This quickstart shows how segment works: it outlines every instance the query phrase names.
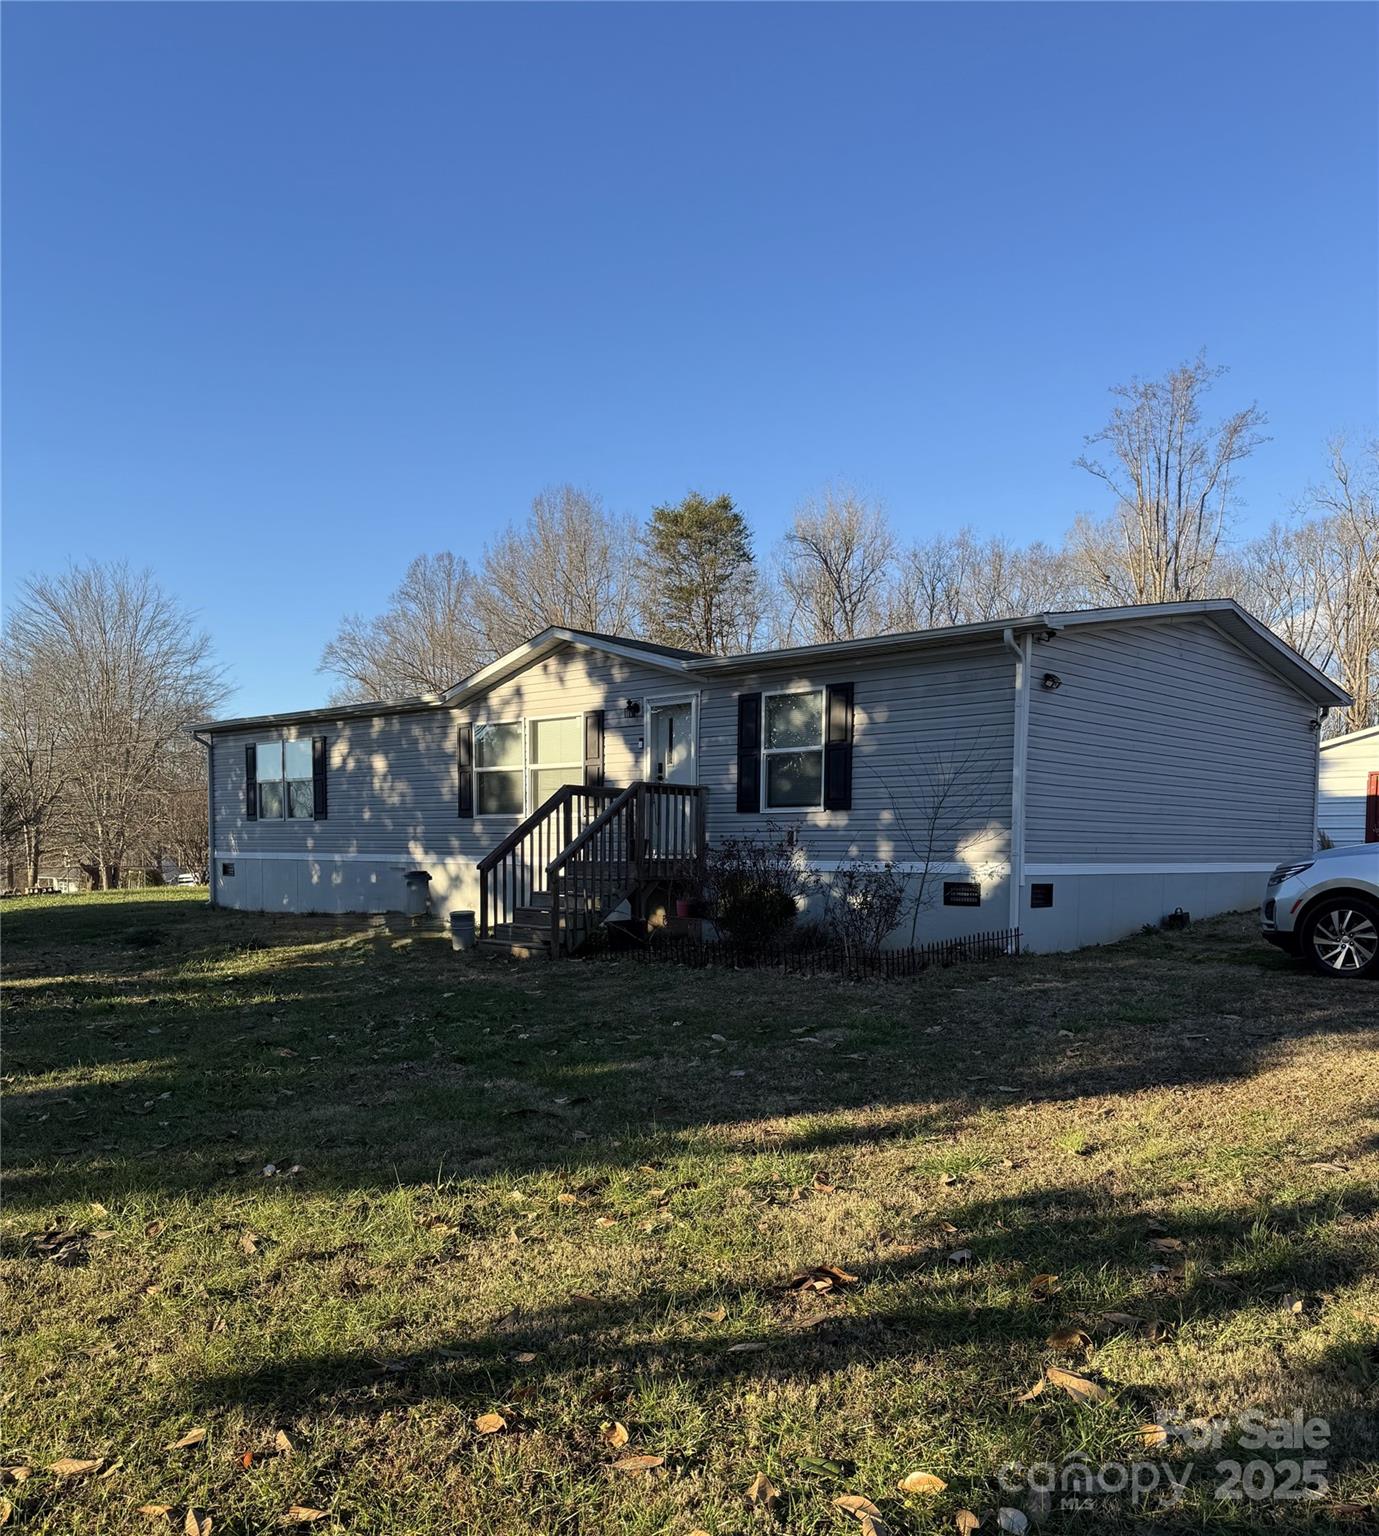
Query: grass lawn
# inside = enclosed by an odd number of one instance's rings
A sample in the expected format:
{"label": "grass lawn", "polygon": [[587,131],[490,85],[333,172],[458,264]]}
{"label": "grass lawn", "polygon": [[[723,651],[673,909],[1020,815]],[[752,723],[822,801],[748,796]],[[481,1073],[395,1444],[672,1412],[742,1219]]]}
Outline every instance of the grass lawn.
{"label": "grass lawn", "polygon": [[[1379,988],[1318,980],[1259,942],[1245,917],[1068,956],[967,965],[884,986],[599,962],[506,964],[454,956],[446,940],[395,937],[364,922],[210,912],[200,891],[10,901],[3,907],[7,1056],[4,1449],[13,1528],[54,1532],[200,1531],[269,1532],[295,1507],[305,1528],[365,1533],[836,1532],[867,1529],[834,1498],[860,1494],[880,1507],[875,1532],[953,1531],[958,1510],[1040,1512],[1038,1497],[1000,1490],[1006,1462],[1140,1460],[1194,1473],[1176,1510],[1113,1496],[1084,1514],[1052,1507],[1045,1530],[1357,1529],[1379,1483],[1379,1216]],[[1262,1452],[1145,1445],[1141,1426],[1163,1414],[1234,1417],[1248,1408],[1327,1419],[1327,1448]],[[1330,1492],[1312,1503],[1217,1500],[1217,1461],[1324,1459]],[[1096,1384],[1021,1398],[1054,1365]],[[897,1489],[916,1470],[948,1484],[930,1494]],[[761,1473],[779,1493],[768,1510],[745,1496]],[[791,1288],[823,1265],[856,1277]],[[55,1475],[60,1458],[100,1465]]]}

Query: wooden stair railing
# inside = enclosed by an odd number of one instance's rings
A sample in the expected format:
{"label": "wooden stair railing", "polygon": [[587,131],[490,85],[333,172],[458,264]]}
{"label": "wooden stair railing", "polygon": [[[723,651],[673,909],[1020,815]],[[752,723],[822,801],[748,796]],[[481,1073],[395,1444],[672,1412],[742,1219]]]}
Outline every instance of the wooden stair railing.
{"label": "wooden stair railing", "polygon": [[533,896],[546,889],[542,883],[551,860],[597,818],[602,808],[621,794],[617,788],[563,785],[479,862],[477,869],[479,884],[478,938],[488,939],[497,925],[514,921],[518,908],[531,905]]}
{"label": "wooden stair railing", "polygon": [[551,957],[577,949],[597,923],[624,901],[631,901],[633,918],[646,916],[638,909],[639,899],[651,883],[679,883],[696,889],[702,884],[705,843],[705,788],[655,782],[637,782],[616,796],[547,866],[547,890],[550,894],[550,949]]}

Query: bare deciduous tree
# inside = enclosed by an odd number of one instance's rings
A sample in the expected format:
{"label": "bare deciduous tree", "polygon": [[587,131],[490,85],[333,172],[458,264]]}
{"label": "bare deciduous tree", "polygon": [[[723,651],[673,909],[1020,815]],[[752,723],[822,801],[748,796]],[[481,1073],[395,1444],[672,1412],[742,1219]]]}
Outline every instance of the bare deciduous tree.
{"label": "bare deciduous tree", "polygon": [[607,513],[596,498],[567,484],[543,492],[536,497],[525,525],[509,528],[487,549],[476,593],[476,617],[491,653],[501,655],[550,625],[561,625],[589,631],[627,634],[635,624],[638,530],[634,520]]}
{"label": "bare deciduous tree", "polygon": [[879,634],[886,626],[887,597],[896,545],[883,508],[846,488],[829,487],[820,496],[801,505],[784,540],[778,563],[778,577],[786,608],[785,630],[795,643],[825,643]]}
{"label": "bare deciduous tree", "polygon": [[49,826],[63,786],[58,753],[58,722],[53,670],[40,650],[25,644],[23,633],[13,618],[6,626],[2,652],[0,682],[0,774],[3,778],[3,838],[8,864],[14,851],[21,849],[29,887],[37,884]]}
{"label": "bare deciduous tree", "polygon": [[22,665],[43,678],[51,694],[64,831],[95,884],[104,889],[117,885],[128,854],[145,852],[151,821],[150,795],[168,752],[190,722],[211,712],[225,695],[221,674],[211,661],[209,639],[146,572],[133,573],[127,566],[92,564],[26,582],[8,634]]}
{"label": "bare deciduous tree", "polygon": [[941,535],[905,549],[898,558],[896,579],[889,594],[886,629],[893,631],[931,628],[993,620],[1076,606],[1082,593],[1067,553],[1036,542],[1022,547],[998,536],[983,540],[966,527],[954,535]]}
{"label": "bare deciduous tree", "polygon": [[349,614],[323,652],[319,670],[336,674],[343,683],[333,696],[335,702],[387,699],[442,692],[493,656],[476,618],[477,582],[465,560],[449,552],[415,557],[383,613],[371,619]]}
{"label": "bare deciduous tree", "polygon": [[153,864],[171,861],[182,872],[195,874],[202,883],[208,880],[210,859],[208,837],[206,752],[187,736],[171,742],[159,763],[150,793],[148,844]]}
{"label": "bare deciduous tree", "polygon": [[1119,400],[1106,427],[1086,441],[1109,449],[1109,462],[1085,454],[1076,462],[1113,492],[1116,507],[1107,521],[1079,520],[1072,537],[1090,587],[1117,601],[1145,603],[1188,600],[1210,594],[1215,562],[1232,515],[1236,467],[1262,442],[1265,417],[1255,404],[1232,414],[1215,426],[1203,425],[1202,398],[1225,370],[1209,366],[1201,355],[1158,380],[1135,380],[1112,391]]}

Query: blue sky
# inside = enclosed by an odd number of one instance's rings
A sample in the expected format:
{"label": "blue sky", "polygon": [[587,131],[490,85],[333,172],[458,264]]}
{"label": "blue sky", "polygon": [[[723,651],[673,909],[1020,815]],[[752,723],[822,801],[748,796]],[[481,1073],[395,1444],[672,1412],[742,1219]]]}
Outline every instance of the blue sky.
{"label": "blue sky", "polygon": [[204,619],[237,685],[235,712],[313,705],[331,684],[314,669],[343,611],[376,611],[414,553],[448,547],[472,555],[544,485],[571,480],[638,514],[691,488],[733,493],[769,549],[801,496],[836,478],[881,496],[907,535],[956,527],[1054,539],[1099,493],[1071,463],[1107,412],[1109,384],[1162,370],[1203,348],[1233,370],[1215,394],[1222,411],[1255,398],[1269,411],[1273,441],[1252,460],[1242,487],[1251,526],[1286,512],[1334,429],[1373,430],[1378,412],[1379,136],[1374,108],[1379,10],[1361,5],[580,6],[11,4],[4,8],[4,584],[87,555],[147,564]]}

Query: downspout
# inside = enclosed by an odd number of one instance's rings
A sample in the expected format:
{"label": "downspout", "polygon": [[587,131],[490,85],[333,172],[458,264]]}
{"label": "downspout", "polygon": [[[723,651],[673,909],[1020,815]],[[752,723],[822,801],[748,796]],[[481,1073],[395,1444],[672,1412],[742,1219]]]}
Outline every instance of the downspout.
{"label": "downspout", "polygon": [[1025,864],[1025,794],[1029,715],[1029,681],[1031,665],[1032,635],[1026,632],[1017,642],[1012,626],[1005,626],[1002,637],[1003,645],[1015,658],[1014,725],[1010,841],[1009,907],[1008,926],[1012,930],[1020,928]]}
{"label": "downspout", "polygon": [[207,779],[208,783],[207,806],[208,821],[207,834],[209,905],[213,908],[217,907],[217,865],[215,855],[214,790],[214,736],[204,736],[193,730],[192,737],[207,750]]}

